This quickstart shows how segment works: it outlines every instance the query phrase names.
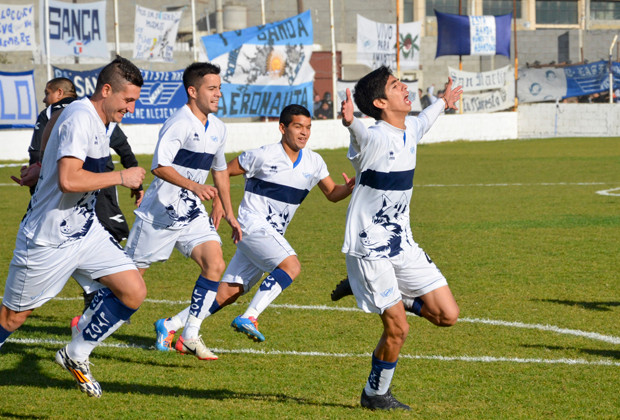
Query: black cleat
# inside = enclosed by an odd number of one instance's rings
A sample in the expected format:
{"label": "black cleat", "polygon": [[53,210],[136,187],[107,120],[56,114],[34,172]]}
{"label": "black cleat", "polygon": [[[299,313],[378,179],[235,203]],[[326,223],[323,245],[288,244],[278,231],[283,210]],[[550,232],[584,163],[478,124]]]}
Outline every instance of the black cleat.
{"label": "black cleat", "polygon": [[353,295],[353,293],[348,278],[344,278],[331,293],[331,301],[337,301],[344,297],[349,295]]}
{"label": "black cleat", "polygon": [[411,410],[409,406],[402,403],[397,400],[391,393],[391,389],[389,389],[384,395],[368,396],[364,389],[362,393],[360,402],[362,407],[367,408],[373,410],[392,410],[394,409]]}

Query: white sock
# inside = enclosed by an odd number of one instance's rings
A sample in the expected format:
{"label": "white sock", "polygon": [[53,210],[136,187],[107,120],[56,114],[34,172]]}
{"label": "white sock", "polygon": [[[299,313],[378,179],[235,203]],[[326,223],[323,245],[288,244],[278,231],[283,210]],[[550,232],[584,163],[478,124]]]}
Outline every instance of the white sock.
{"label": "white sock", "polygon": [[186,324],[189,316],[190,306],[188,306],[180,312],[175,315],[169,319],[164,320],[164,326],[168,329],[174,331],[180,331]]}
{"label": "white sock", "polygon": [[202,321],[202,319],[196,317],[190,314],[185,325],[185,328],[182,334],[183,339],[186,340],[193,339],[198,337]]}
{"label": "white sock", "polygon": [[252,317],[256,318],[266,309],[268,305],[276,299],[282,291],[292,283],[292,280],[287,273],[277,267],[273,272],[264,279],[246,311],[241,317],[246,318]]}

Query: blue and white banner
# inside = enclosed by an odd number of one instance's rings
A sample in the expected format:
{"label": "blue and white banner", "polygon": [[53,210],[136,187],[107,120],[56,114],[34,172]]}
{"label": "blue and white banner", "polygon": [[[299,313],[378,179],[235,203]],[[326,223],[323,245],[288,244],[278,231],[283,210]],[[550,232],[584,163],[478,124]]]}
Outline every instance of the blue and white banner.
{"label": "blue and white banner", "polygon": [[[525,68],[519,69],[519,74],[517,90],[518,97],[520,102],[538,102],[559,100],[569,97],[582,96],[609,90],[609,61],[602,60],[600,61],[581,65],[569,66],[558,68]],[[613,89],[620,88],[620,63],[612,61]]]}
{"label": "blue and white banner", "polygon": [[[106,1],[74,4],[53,0],[49,0],[49,26],[48,30],[50,41],[50,56],[74,56],[111,58],[107,47],[106,22]],[[40,0],[41,44],[45,45],[46,36],[45,19],[45,0]]]}
{"label": "blue and white banner", "polygon": [[[188,101],[182,80],[183,70],[160,72],[140,69],[144,82],[133,114],[126,114],[123,119],[123,123],[134,124],[151,124],[162,123]],[[54,77],[65,77],[73,81],[79,98],[90,96],[94,93],[98,76],[103,67],[86,71],[77,71],[53,67]]]}
{"label": "blue and white banner", "polygon": [[35,93],[34,70],[16,73],[0,72],[0,128],[33,128],[35,124],[38,114]]}
{"label": "blue and white banner", "polygon": [[375,22],[357,14],[357,62],[374,69],[384,65],[396,70],[396,52],[397,36],[399,37],[400,60],[400,69],[419,69],[419,64],[421,37],[421,22],[410,22],[399,25],[399,34],[397,35],[397,25]]}
{"label": "blue and white banner", "polygon": [[34,8],[32,4],[21,6],[0,4],[0,51],[4,52],[9,51],[35,50],[34,23]]}
{"label": "blue and white banner", "polygon": [[447,55],[504,55],[510,58],[510,50],[511,32],[510,25],[512,18],[512,14],[496,16],[467,16],[442,13],[435,10],[438,31],[436,57]]}
{"label": "blue and white banner", "polygon": [[173,51],[182,14],[182,11],[162,12],[146,8],[136,5],[135,29],[133,53],[133,58],[135,59],[159,62],[173,62]]}
{"label": "blue and white banner", "polygon": [[222,97],[217,115],[221,117],[239,117],[278,116],[284,106],[295,103],[312,110],[313,106],[313,87],[314,71],[310,65],[313,41],[313,30],[310,10],[287,19],[259,26],[202,37],[208,60],[222,68]]}
{"label": "blue and white banner", "polygon": [[[509,66],[505,66],[498,69],[484,72],[466,72],[450,67],[448,67],[450,77],[453,81],[453,86],[462,86],[464,92],[500,89],[507,84],[507,80],[511,75],[511,70]],[[512,78],[514,81],[514,76]]]}

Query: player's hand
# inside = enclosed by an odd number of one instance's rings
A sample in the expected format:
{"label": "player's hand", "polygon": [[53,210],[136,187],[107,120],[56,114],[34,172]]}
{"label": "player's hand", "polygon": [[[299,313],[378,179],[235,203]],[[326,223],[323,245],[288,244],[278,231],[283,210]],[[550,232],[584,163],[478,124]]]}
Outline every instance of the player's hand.
{"label": "player's hand", "polygon": [[212,211],[210,216],[213,224],[216,230],[219,229],[220,220],[225,217],[225,212],[221,203],[221,200],[216,196],[212,201]]}
{"label": "player's hand", "polygon": [[142,183],[144,179],[145,175],[145,169],[139,166],[125,169],[121,171],[121,175],[122,181],[121,185],[131,189],[137,189]]}
{"label": "player's hand", "polygon": [[350,126],[353,121],[354,117],[354,107],[351,95],[351,91],[348,87],[346,90],[346,100],[342,101],[341,107],[342,121],[343,125],[346,127]]}
{"label": "player's hand", "polygon": [[21,186],[26,186],[31,187],[37,184],[40,173],[40,169],[41,167],[39,163],[37,163],[27,166],[25,165],[20,168],[20,179],[14,176],[10,176],[12,180]]}
{"label": "player's hand", "polygon": [[345,184],[349,190],[350,191],[352,192],[354,188],[355,184],[355,177],[351,178],[348,177],[346,173],[343,172],[342,175],[345,181]]}
{"label": "player's hand", "polygon": [[132,189],[131,192],[131,198],[135,198],[135,207],[139,207],[144,197],[145,193],[143,189]]}
{"label": "player's hand", "polygon": [[211,200],[217,196],[218,194],[217,188],[210,185],[200,184],[194,182],[194,184],[190,190],[198,197],[203,201],[207,200]]}
{"label": "player's hand", "polygon": [[242,240],[242,231],[240,225],[234,216],[229,216],[231,217],[226,217],[226,220],[232,229],[232,232],[231,237],[233,240],[234,244],[236,244],[240,241]]}
{"label": "player's hand", "polygon": [[456,105],[459,100],[461,96],[463,91],[462,86],[458,86],[452,90],[452,85],[453,81],[449,76],[445,91],[443,99],[445,100],[447,110],[450,108],[453,109],[458,109]]}

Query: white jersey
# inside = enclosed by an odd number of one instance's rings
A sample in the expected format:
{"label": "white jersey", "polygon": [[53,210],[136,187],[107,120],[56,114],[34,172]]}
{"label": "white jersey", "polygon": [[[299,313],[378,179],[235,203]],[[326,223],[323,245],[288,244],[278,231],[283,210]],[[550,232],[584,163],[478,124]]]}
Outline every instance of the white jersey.
{"label": "white jersey", "polygon": [[[224,154],[224,148],[227,134],[225,124],[213,114],[209,114],[206,126],[194,115],[188,106],[184,105],[173,114],[164,124],[160,131],[151,169],[155,169],[159,166],[171,166],[184,177],[201,184],[205,182],[211,169],[218,171],[226,170],[227,166]],[[143,201],[135,213],[140,218],[156,226],[173,229],[181,229],[201,214],[207,213],[199,197],[190,191],[155,177],[145,194]]]}
{"label": "white jersey", "polygon": [[379,121],[368,129],[356,118],[349,127],[351,141],[348,156],[356,171],[356,184],[348,207],[345,237],[342,252],[358,258],[375,259],[394,257],[402,252],[404,247],[414,244],[410,226],[410,205],[416,161],[417,146],[422,137],[426,133],[443,110],[444,102],[439,101],[424,110],[418,117],[405,117],[405,130],[397,128],[383,121]]}
{"label": "white jersey", "polygon": [[20,226],[28,238],[32,239],[36,245],[61,247],[84,237],[94,223],[99,223],[94,211],[96,196],[99,190],[83,193],[63,193],[58,187],[58,166],[57,161],[64,157],[74,157],[84,162],[83,168],[91,172],[104,172],[109,156],[109,137],[116,124],[112,123],[106,128],[88,97],[73,102],[65,108],[51,132],[42,163],[38,184],[29,205],[27,213]]}
{"label": "white jersey", "polygon": [[297,161],[292,162],[280,142],[244,152],[238,158],[240,166],[245,170],[245,193],[238,212],[238,220],[244,232],[249,233],[261,228],[272,228],[283,235],[297,209],[312,188],[320,181],[330,175],[321,156],[308,149],[301,149]]}

